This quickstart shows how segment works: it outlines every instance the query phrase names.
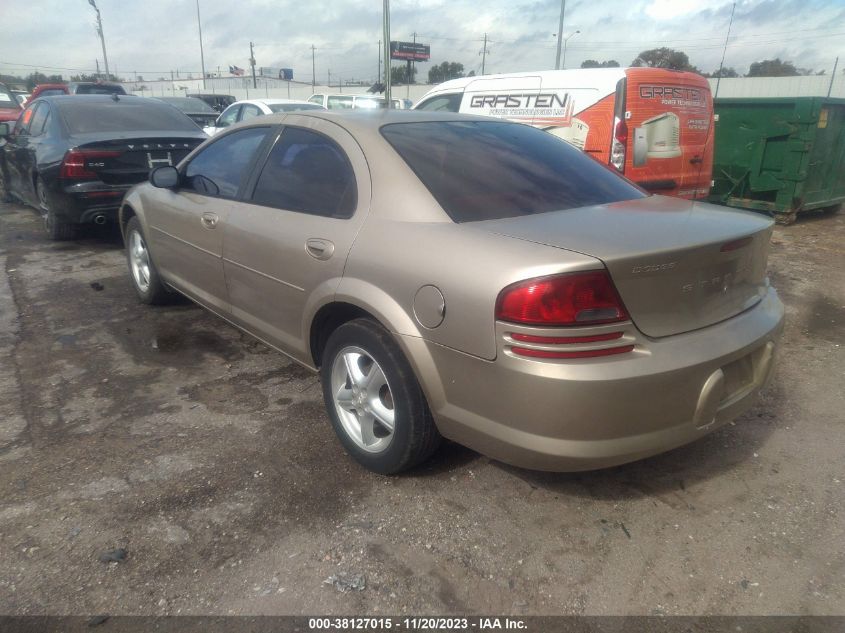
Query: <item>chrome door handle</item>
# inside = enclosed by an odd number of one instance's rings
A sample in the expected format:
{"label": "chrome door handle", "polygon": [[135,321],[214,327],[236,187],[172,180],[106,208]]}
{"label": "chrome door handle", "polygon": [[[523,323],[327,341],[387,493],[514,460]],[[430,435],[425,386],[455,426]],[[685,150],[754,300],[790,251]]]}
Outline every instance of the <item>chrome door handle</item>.
{"label": "chrome door handle", "polygon": [[332,257],[335,248],[333,243],[324,239],[313,238],[306,240],[305,247],[309,255],[319,260],[327,260]]}
{"label": "chrome door handle", "polygon": [[212,229],[216,227],[219,218],[216,214],[207,212],[201,216],[201,222],[205,228]]}

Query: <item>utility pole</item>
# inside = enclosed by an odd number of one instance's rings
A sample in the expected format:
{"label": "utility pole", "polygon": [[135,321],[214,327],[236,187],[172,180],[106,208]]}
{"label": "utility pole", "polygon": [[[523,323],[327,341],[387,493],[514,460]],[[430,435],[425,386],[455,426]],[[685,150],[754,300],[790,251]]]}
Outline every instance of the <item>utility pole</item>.
{"label": "utility pole", "polygon": [[202,37],[201,22],[199,0],[196,0],[198,28],[199,38],[201,58],[202,80],[203,89],[205,90],[206,86],[206,75],[204,63],[204,55]]}
{"label": "utility pole", "polygon": [[[406,93],[406,98],[409,99],[410,97],[410,85],[414,80],[415,62],[409,61],[408,68],[408,81]],[[415,31],[413,34],[413,39],[414,45],[416,42],[416,37],[417,35]]]}
{"label": "utility pole", "polygon": [[311,47],[312,55],[312,91],[315,90],[316,85],[315,54],[315,48],[313,43]]}
{"label": "utility pole", "polygon": [[565,9],[565,0],[561,0],[561,7],[559,19],[559,26],[557,38],[557,46],[555,67],[556,71],[560,69],[562,39]]}
{"label": "utility pole", "polygon": [[96,69],[96,73],[99,78],[100,75],[99,59],[95,59]]}
{"label": "utility pole", "polygon": [[109,69],[103,32],[101,14],[94,0],[88,0],[90,5],[95,9],[97,18],[97,29],[101,42],[104,59],[105,70],[107,81],[109,78]]}
{"label": "utility pole", "polygon": [[486,59],[486,55],[488,51],[487,48],[487,33],[484,33],[483,46],[482,53],[481,51],[482,57],[482,62],[481,75],[485,75]]}
{"label": "utility pole", "polygon": [[384,83],[385,89],[384,93],[386,102],[386,109],[392,108],[391,89],[390,46],[390,25],[389,0],[383,0],[383,36],[385,44],[384,47],[384,57],[385,79]]}
{"label": "utility pole", "polygon": [[733,2],[732,9],[727,32],[725,42],[723,49],[723,53],[718,73],[716,89],[715,88],[715,93],[713,96],[714,100],[718,94],[721,77],[727,48],[735,10],[736,2]]}
{"label": "utility pole", "polygon": [[382,62],[381,43],[381,39],[378,42],[378,69],[376,83],[381,83],[381,66]]}
{"label": "utility pole", "polygon": [[254,52],[253,48],[254,46],[253,42],[250,42],[250,63],[252,68],[253,88],[257,88],[256,76],[255,71],[255,63]]}
{"label": "utility pole", "polygon": [[565,63],[566,55],[568,40],[580,33],[580,30],[576,30],[576,31],[568,36],[569,37],[564,38],[563,51],[562,68],[564,69],[566,68]]}

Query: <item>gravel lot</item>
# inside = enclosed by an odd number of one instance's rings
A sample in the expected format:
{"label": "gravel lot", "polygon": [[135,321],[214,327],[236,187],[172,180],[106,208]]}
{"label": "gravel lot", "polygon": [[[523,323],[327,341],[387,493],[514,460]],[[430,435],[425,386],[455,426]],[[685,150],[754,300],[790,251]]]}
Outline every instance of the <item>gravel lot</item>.
{"label": "gravel lot", "polygon": [[[395,614],[420,613],[605,614],[845,614],[845,214],[811,217],[776,230],[770,263],[772,279],[787,306],[788,320],[773,383],[753,411],[700,442],[635,464],[594,473],[542,474],[504,466],[461,447],[448,444],[430,464],[406,476],[387,478],[364,472],[343,453],[327,422],[316,377],[188,302],[160,309],[141,306],[131,292],[119,236],[108,230],[71,243],[47,243],[35,212],[13,204],[0,209],[0,614]],[[100,555],[117,547],[127,550],[123,562],[100,562]]]}

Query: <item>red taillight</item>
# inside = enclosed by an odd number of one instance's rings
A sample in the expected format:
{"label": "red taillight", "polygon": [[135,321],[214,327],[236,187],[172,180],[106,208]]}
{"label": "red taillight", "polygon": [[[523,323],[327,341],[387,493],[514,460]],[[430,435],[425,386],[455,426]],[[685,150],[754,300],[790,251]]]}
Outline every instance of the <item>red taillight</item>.
{"label": "red taillight", "polygon": [[611,146],[610,163],[620,172],[624,173],[626,156],[626,150],[628,138],[628,126],[624,119],[616,119],[614,130],[614,137]]}
{"label": "red taillight", "polygon": [[625,120],[620,119],[616,123],[615,131],[614,136],[617,141],[622,144],[626,146],[628,139],[628,128],[627,124]]}
{"label": "red taillight", "polygon": [[100,151],[72,149],[65,154],[60,171],[60,178],[69,179],[93,179],[97,178],[97,174],[91,170],[88,166],[91,161],[96,159],[116,157],[121,155],[121,151]]}
{"label": "red taillight", "polygon": [[537,278],[515,283],[502,290],[497,298],[495,315],[497,320],[531,325],[560,326],[588,325],[623,321],[629,318],[623,303],[606,271],[589,271]]}

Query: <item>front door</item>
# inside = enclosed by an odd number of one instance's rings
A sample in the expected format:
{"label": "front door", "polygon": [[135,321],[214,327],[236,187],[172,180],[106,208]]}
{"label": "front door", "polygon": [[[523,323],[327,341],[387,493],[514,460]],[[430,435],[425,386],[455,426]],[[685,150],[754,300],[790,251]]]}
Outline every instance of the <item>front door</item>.
{"label": "front door", "polygon": [[156,198],[149,204],[146,216],[153,256],[161,274],[172,285],[199,302],[221,313],[228,314],[229,308],[222,263],[223,235],[232,204],[244,182],[248,181],[249,169],[257,156],[260,147],[271,128],[262,126],[242,129],[223,135],[197,153],[182,170],[180,186],[176,189],[156,189],[150,194]]}

